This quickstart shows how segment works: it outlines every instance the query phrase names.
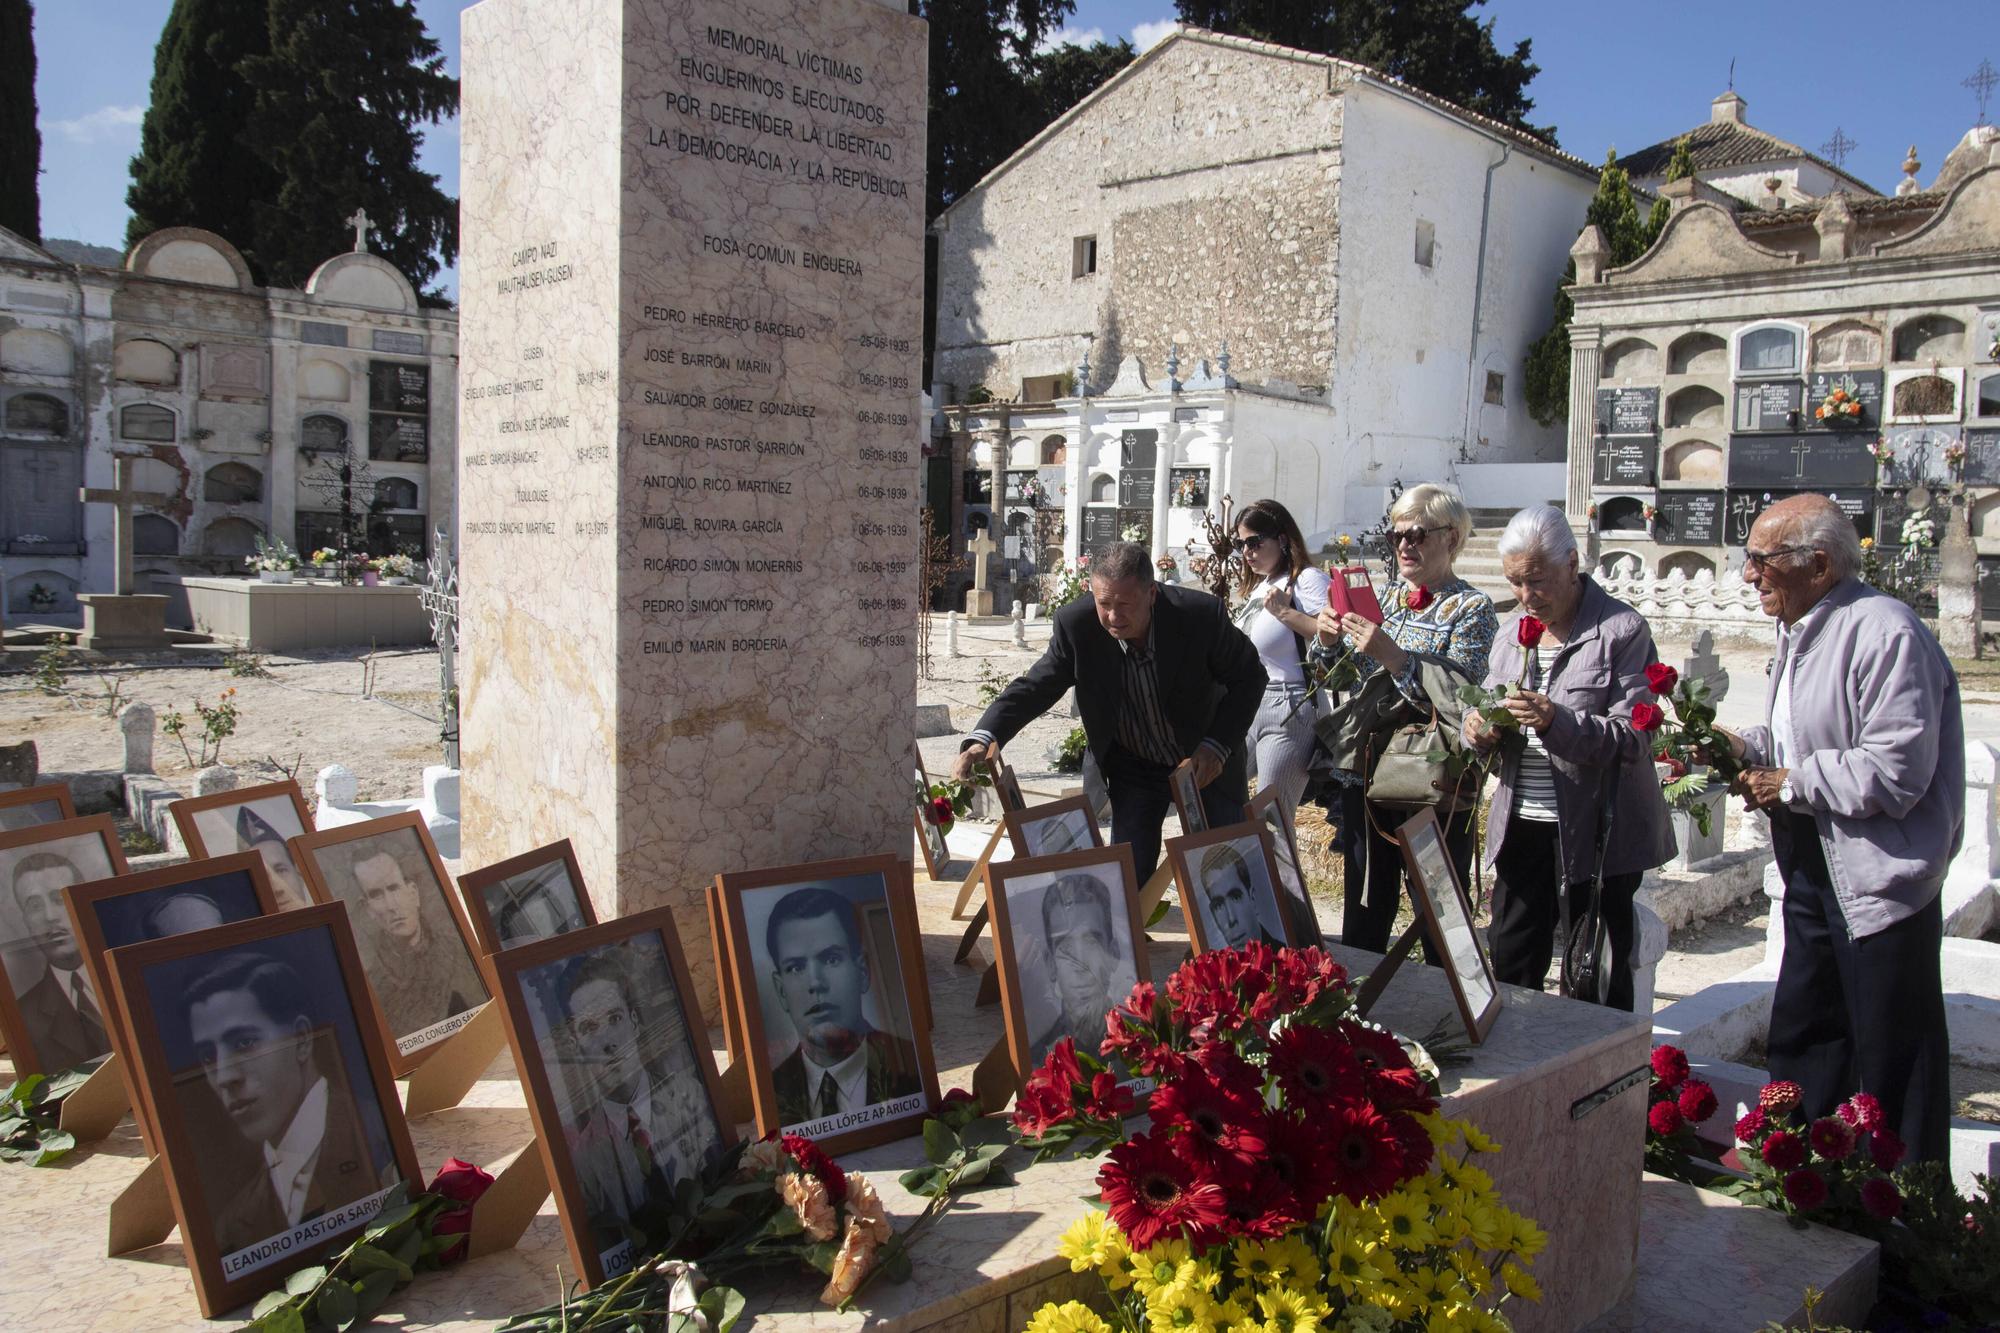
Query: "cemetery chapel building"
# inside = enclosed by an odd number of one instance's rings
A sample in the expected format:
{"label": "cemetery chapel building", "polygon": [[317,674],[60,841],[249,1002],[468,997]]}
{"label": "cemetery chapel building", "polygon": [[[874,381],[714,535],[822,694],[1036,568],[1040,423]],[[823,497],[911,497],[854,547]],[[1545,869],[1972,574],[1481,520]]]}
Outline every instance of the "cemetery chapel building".
{"label": "cemetery chapel building", "polygon": [[1346,61],[1183,27],[1132,62],[946,209],[933,225],[940,251],[932,390],[947,433],[933,448],[926,498],[959,539],[990,524],[997,499],[1009,579],[1023,579],[1122,534],[1178,555],[1212,499],[1279,497],[1314,544],[1377,522],[1391,484],[1458,480],[1467,465],[1542,462],[1547,500],[1561,495],[1562,431],[1537,426],[1525,407],[1521,370],[1528,345],[1548,328],[1553,293],[1599,172],[1553,146]]}
{"label": "cemetery chapel building", "polygon": [[[8,615],[74,611],[76,593],[113,590],[112,506],[79,503],[79,487],[112,487],[114,455],[129,458],[134,490],[171,499],[134,509],[135,592],[174,592],[154,576],[243,573],[258,538],[285,540],[304,553],[335,542],[345,504],[372,554],[428,553],[431,527],[454,524],[457,315],[421,307],[408,281],[386,259],[358,250],[328,258],[300,291],[255,286],[243,258],[226,239],[198,228],[171,228],[148,235],[115,267],[69,261],[0,228],[0,579]],[[352,460],[345,493],[327,465],[345,455]]]}

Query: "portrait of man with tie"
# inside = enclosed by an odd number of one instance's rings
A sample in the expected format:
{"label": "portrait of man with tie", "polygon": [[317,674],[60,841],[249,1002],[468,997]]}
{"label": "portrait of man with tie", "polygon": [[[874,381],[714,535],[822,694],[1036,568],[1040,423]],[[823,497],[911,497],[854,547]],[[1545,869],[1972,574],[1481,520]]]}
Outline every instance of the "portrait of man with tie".
{"label": "portrait of man with tie", "polygon": [[[922,1076],[914,1043],[870,1022],[869,1002],[883,1023],[907,1022],[901,976],[892,974],[877,981],[853,898],[843,887],[883,890],[879,877],[856,876],[839,884],[814,884],[758,890],[745,899],[773,895],[760,935],[752,928],[752,938],[763,944],[769,991],[793,1033],[793,1048],[773,1065],[773,1089],[782,1125],[803,1126],[922,1092]],[[783,1028],[773,1022],[770,1045],[778,1045]],[[891,947],[888,966],[895,966]]]}
{"label": "portrait of man with tie", "polygon": [[97,1061],[111,1052],[100,1001],[92,985],[64,903],[63,889],[75,883],[108,877],[114,872],[96,833],[29,845],[9,852],[0,864],[0,882],[8,885],[6,938],[1,942],[23,1025],[41,1071],[51,1073]]}
{"label": "portrait of man with tie", "polygon": [[[1039,876],[1008,882],[1009,903],[1029,904],[1039,883],[1044,884],[1038,912],[1009,911],[1025,986],[1036,986],[1036,994],[1054,996],[1054,1017],[1037,1026],[1029,1047],[1033,1063],[1038,1066],[1055,1044],[1066,1037],[1075,1039],[1077,1049],[1095,1055],[1105,1037],[1107,1012],[1127,998],[1137,980],[1127,906],[1121,902],[1116,912],[1112,890],[1100,876],[1116,872],[1084,870],[1049,877]],[[1023,938],[1039,924],[1040,935]]]}
{"label": "portrait of man with tie", "polygon": [[370,1087],[364,1070],[349,1078],[331,1015],[317,1012],[336,1002],[346,1011],[344,991],[317,1003],[296,968],[272,951],[242,947],[223,956],[185,985],[181,1013],[195,1069],[174,1071],[183,1111],[200,1136],[202,1178],[214,1214],[216,1245],[225,1257],[250,1248],[394,1183],[399,1174],[392,1153],[366,1126],[381,1116],[365,1117],[353,1089]]}

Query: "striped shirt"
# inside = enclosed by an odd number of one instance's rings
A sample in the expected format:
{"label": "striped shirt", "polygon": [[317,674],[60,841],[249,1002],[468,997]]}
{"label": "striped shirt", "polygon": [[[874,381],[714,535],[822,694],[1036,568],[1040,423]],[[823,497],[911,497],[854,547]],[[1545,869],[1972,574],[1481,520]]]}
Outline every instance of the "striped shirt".
{"label": "striped shirt", "polygon": [[1170,767],[1178,764],[1183,757],[1178,740],[1160,702],[1154,643],[1154,625],[1150,624],[1143,645],[1124,639],[1117,640],[1123,654],[1123,696],[1117,719],[1117,735],[1120,745],[1137,757]]}
{"label": "striped shirt", "polygon": [[[1551,764],[1539,732],[1524,726],[1525,748],[1521,756],[1514,791],[1513,815],[1538,822],[1557,822],[1557,799]],[[1545,660],[1543,647],[1538,644],[1529,654],[1527,677],[1531,688],[1542,689],[1544,682]]]}

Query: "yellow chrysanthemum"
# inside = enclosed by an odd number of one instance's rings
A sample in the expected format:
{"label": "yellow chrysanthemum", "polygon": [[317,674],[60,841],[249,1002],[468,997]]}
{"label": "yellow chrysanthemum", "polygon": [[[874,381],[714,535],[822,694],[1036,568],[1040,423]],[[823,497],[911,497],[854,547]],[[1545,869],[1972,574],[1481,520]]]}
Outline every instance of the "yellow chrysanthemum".
{"label": "yellow chrysanthemum", "polygon": [[1475,1153],[1495,1153],[1500,1151],[1501,1145],[1483,1133],[1472,1122],[1468,1120],[1458,1122],[1458,1127],[1468,1148]]}
{"label": "yellow chrysanthemum", "polygon": [[1330,1311],[1322,1296],[1315,1290],[1283,1286],[1257,1293],[1257,1304],[1264,1317],[1262,1328],[1267,1333],[1319,1333],[1325,1320],[1330,1319]]}
{"label": "yellow chrysanthemum", "polygon": [[1531,1258],[1541,1253],[1547,1243],[1547,1234],[1530,1218],[1509,1210],[1508,1215],[1509,1235],[1508,1248],[1525,1257]]}
{"label": "yellow chrysanthemum", "polygon": [[1328,1252],[1327,1286],[1336,1287],[1349,1296],[1357,1294],[1365,1285],[1379,1279],[1379,1269],[1372,1259],[1368,1249],[1359,1239],[1347,1238]]}
{"label": "yellow chrysanthemum", "polygon": [[1316,1287],[1320,1276],[1318,1259],[1310,1244],[1297,1232],[1279,1238],[1256,1242],[1237,1242],[1232,1273],[1239,1280],[1269,1286],[1287,1283],[1304,1287]]}
{"label": "yellow chrysanthemum", "polygon": [[1458,1137],[1457,1122],[1449,1120],[1436,1112],[1414,1112],[1414,1117],[1425,1130],[1432,1141],[1434,1147],[1440,1150],[1448,1150]]}
{"label": "yellow chrysanthemum", "polygon": [[1431,1303],[1400,1272],[1384,1273],[1382,1280],[1369,1284],[1361,1294],[1367,1303],[1390,1313],[1396,1321],[1412,1319],[1425,1312]]}
{"label": "yellow chrysanthemum", "polygon": [[1451,1262],[1469,1286],[1476,1292],[1482,1295],[1490,1293],[1493,1285],[1493,1276],[1488,1266],[1475,1255],[1463,1250],[1454,1250],[1450,1256]]}
{"label": "yellow chrysanthemum", "polygon": [[1405,1250],[1425,1248],[1436,1242],[1436,1233],[1430,1221],[1431,1207],[1427,1196],[1399,1188],[1383,1198],[1375,1208],[1382,1222],[1384,1240],[1392,1249]]}
{"label": "yellow chrysanthemum", "polygon": [[1478,1200],[1490,1199],[1496,1191],[1491,1175],[1478,1166],[1468,1163],[1447,1165],[1452,1179],[1460,1190]]}
{"label": "yellow chrysanthemum", "polygon": [[1131,1284],[1143,1296],[1148,1296],[1155,1290],[1174,1281],[1183,1265],[1191,1265],[1192,1255],[1189,1243],[1181,1238],[1159,1242],[1142,1252],[1129,1253],[1125,1265],[1131,1276]]}
{"label": "yellow chrysanthemum", "polygon": [[1208,1330],[1214,1328],[1217,1305],[1203,1288],[1197,1285],[1176,1283],[1157,1287],[1146,1299],[1146,1316],[1149,1329],[1154,1333],[1175,1333],[1179,1330]]}
{"label": "yellow chrysanthemum", "polygon": [[1513,1227],[1504,1214],[1505,1210],[1483,1201],[1469,1205],[1464,1213],[1468,1234],[1473,1244],[1483,1250],[1497,1249],[1512,1235]]}
{"label": "yellow chrysanthemum", "polygon": [[1059,1243],[1059,1253],[1070,1261],[1072,1272],[1081,1273],[1094,1270],[1107,1278],[1120,1271],[1129,1252],[1122,1232],[1110,1222],[1106,1214],[1093,1209],[1077,1220],[1063,1235]]}
{"label": "yellow chrysanthemum", "polygon": [[1541,1290],[1534,1277],[1512,1261],[1502,1264],[1501,1277],[1510,1294],[1525,1300],[1536,1301],[1541,1300]]}
{"label": "yellow chrysanthemum", "polygon": [[1060,1305],[1048,1304],[1036,1312],[1027,1325],[1024,1333],[1110,1333],[1109,1327],[1098,1315],[1081,1302],[1071,1301]]}

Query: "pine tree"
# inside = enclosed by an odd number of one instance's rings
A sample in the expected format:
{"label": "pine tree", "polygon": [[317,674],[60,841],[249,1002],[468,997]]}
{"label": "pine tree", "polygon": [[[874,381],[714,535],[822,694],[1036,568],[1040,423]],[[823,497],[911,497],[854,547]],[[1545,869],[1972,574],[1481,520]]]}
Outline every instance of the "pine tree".
{"label": "pine tree", "polygon": [[0,225],[33,242],[40,242],[39,185],[41,147],[35,93],[36,59],[32,33],[33,7],[30,0],[0,0]]}
{"label": "pine tree", "polygon": [[927,19],[929,42],[927,216],[932,218],[1045,126],[1024,73],[1043,37],[1074,11],[1074,0],[911,0],[911,11]]}
{"label": "pine tree", "polygon": [[140,152],[131,161],[127,203],[132,211],[125,238],[128,249],[153,231],[172,226],[200,226],[221,235],[243,252],[254,273],[263,276],[253,223],[253,204],[276,193],[278,178],[267,163],[244,150],[243,130],[254,114],[254,94],[238,70],[241,61],[268,48],[262,5],[248,6],[237,0],[176,0],[157,43],[150,105],[143,121]]}
{"label": "pine tree", "polygon": [[1036,107],[1038,123],[1030,127],[1030,138],[1084,99],[1136,58],[1137,53],[1128,40],[1121,40],[1115,43],[1096,42],[1087,47],[1068,43],[1031,55],[1026,63],[1027,85]]}
{"label": "pine tree", "polygon": [[443,72],[444,59],[409,0],[351,0],[336,6],[317,0],[268,0],[268,51],[246,57],[238,67],[254,94],[253,112],[243,129],[244,144],[278,176],[278,189],[253,201],[251,236],[269,283],[300,286],[320,262],[352,245],[345,218],[361,207],[374,225],[377,251],[422,290],[457,253],[457,204],[438,188],[438,178],[416,166],[422,125],[456,114],[459,82]]}

